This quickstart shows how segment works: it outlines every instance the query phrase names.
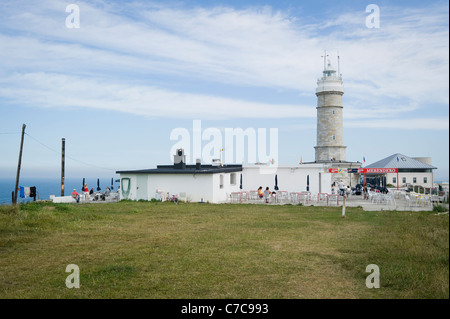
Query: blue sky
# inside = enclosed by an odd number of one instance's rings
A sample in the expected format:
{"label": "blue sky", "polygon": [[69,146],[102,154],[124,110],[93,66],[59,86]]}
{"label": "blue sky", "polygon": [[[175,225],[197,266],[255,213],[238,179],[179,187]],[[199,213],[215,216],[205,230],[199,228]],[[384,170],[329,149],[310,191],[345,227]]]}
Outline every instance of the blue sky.
{"label": "blue sky", "polygon": [[[344,143],[347,147],[347,160],[371,163],[398,152],[413,157],[432,157],[436,180],[449,180],[449,46],[448,3],[444,1],[344,1],[147,1],[6,1],[0,0],[0,178],[14,178],[16,171],[22,122],[27,124],[22,163],[22,177],[59,177],[61,138],[66,138],[66,177],[113,177],[116,170],[151,168],[171,162],[170,150],[176,142],[170,139],[171,132],[178,127],[192,131],[193,120],[201,120],[202,128],[215,128],[222,132],[227,128],[278,128],[278,164],[292,165],[302,161],[313,161],[316,142],[316,83],[323,69],[322,53],[327,50],[333,63],[339,53],[344,86]],[[80,10],[80,28],[66,28],[66,5],[76,3]],[[366,28],[366,6],[372,3],[380,7],[380,28]]]}

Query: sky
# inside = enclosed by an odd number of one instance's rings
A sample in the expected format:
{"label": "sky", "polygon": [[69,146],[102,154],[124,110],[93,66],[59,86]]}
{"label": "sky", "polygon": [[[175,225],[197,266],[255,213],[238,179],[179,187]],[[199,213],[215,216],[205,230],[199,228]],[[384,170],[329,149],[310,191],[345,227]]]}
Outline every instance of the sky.
{"label": "sky", "polygon": [[[115,177],[118,170],[143,169],[171,163],[174,148],[183,145],[188,151],[188,160],[195,163],[195,150],[201,149],[204,163],[214,157],[234,153],[230,158],[236,163],[249,162],[254,158],[246,153],[239,159],[237,145],[227,145],[223,152],[227,130],[253,131],[276,156],[279,165],[292,165],[315,160],[316,133],[317,79],[322,76],[325,50],[331,64],[336,68],[338,55],[344,88],[344,142],[347,160],[363,162],[367,165],[396,153],[414,157],[431,157],[435,169],[435,180],[449,181],[449,6],[447,1],[224,1],[121,1],[105,0],[83,1],[0,1],[0,178],[15,178],[17,167],[22,124],[26,124],[21,170],[22,177],[59,177],[61,173],[61,139],[65,138],[65,177]],[[372,3],[380,10],[365,10]],[[270,137],[270,129],[276,129],[277,134]]]}

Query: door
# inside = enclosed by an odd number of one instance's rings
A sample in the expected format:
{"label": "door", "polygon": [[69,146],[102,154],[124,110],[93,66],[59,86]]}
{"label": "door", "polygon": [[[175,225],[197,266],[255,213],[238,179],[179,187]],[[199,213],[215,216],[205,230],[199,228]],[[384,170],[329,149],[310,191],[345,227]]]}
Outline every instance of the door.
{"label": "door", "polygon": [[148,176],[143,174],[139,174],[138,176],[137,174],[136,185],[136,200],[142,200],[140,199],[147,200],[148,200],[148,196],[147,187]]}

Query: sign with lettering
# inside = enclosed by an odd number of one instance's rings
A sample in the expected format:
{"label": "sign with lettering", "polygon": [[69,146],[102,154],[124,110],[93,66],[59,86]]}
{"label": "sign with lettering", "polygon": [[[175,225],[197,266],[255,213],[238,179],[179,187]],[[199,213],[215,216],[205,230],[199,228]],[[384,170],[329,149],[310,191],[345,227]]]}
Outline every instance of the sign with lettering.
{"label": "sign with lettering", "polygon": [[396,173],[398,172],[398,168],[363,168],[363,173]]}
{"label": "sign with lettering", "polygon": [[341,168],[328,168],[327,171],[329,173],[345,173],[343,172],[350,173],[378,173],[382,174],[387,173],[398,173],[398,168],[349,168],[345,169]]}

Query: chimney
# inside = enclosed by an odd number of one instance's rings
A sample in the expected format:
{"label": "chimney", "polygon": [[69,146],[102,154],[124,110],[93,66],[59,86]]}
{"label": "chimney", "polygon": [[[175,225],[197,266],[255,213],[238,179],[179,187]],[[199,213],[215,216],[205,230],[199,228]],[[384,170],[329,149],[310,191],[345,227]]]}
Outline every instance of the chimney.
{"label": "chimney", "polygon": [[201,159],[199,158],[197,159],[196,160],[196,170],[200,170],[201,168]]}
{"label": "chimney", "polygon": [[178,169],[182,169],[186,168],[186,157],[184,154],[184,149],[178,149],[177,148],[176,153],[174,156],[174,168]]}

